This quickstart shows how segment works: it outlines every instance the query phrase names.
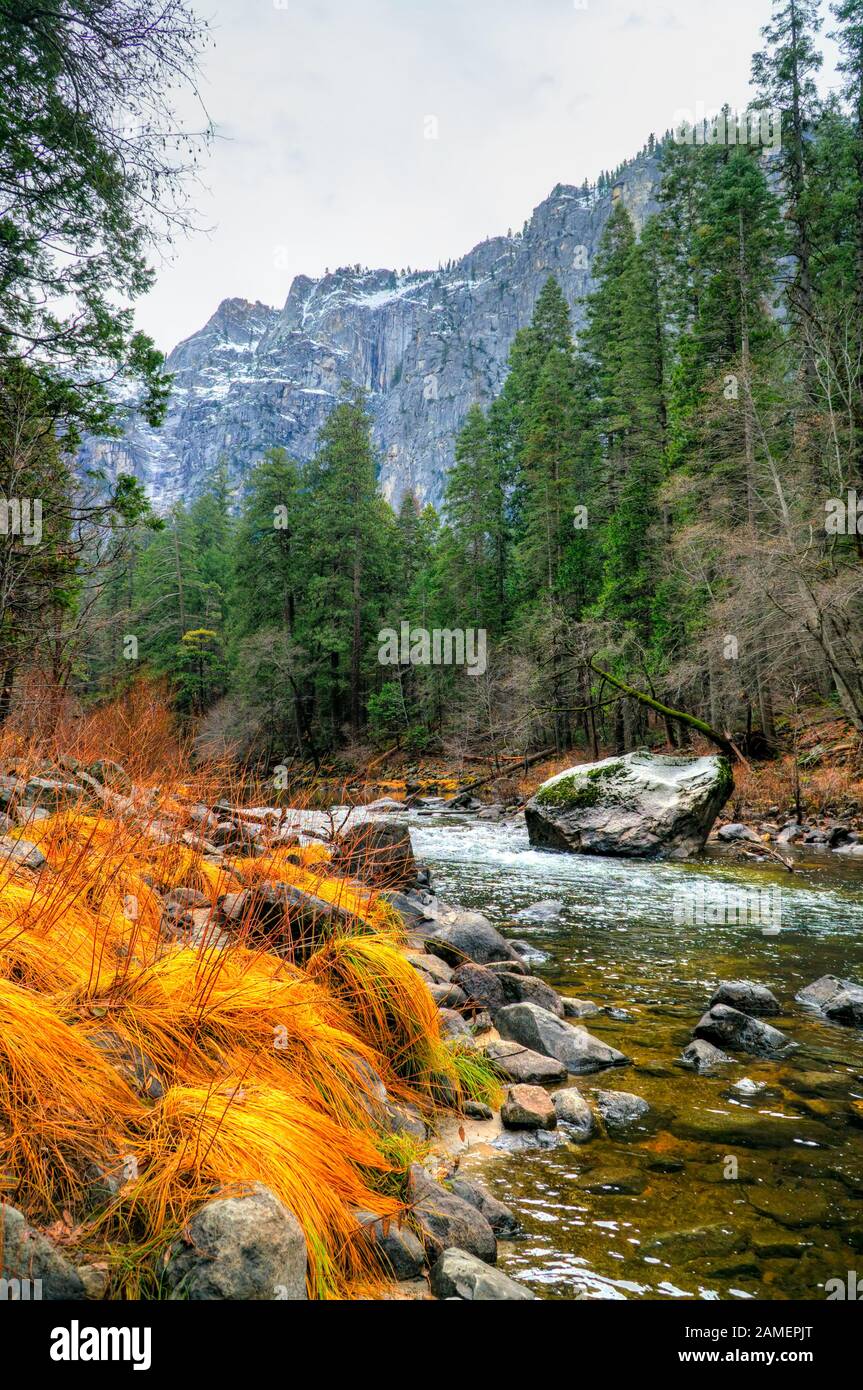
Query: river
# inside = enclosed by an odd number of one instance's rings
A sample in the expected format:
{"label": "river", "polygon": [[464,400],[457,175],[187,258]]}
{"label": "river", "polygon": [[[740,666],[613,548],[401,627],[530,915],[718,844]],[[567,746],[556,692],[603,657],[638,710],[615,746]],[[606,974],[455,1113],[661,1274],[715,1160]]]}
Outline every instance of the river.
{"label": "river", "polygon": [[[649,1128],[628,1141],[603,1137],[510,1154],[481,1144],[463,1158],[520,1217],[525,1236],[501,1245],[499,1265],[544,1298],[567,1299],[582,1285],[607,1298],[821,1298],[863,1262],[863,1030],[831,1024],[793,1001],[798,988],[827,973],[863,981],[863,867],[828,852],[809,853],[793,876],[778,867],[732,865],[717,852],[694,864],[651,863],[531,850],[521,818],[494,824],[451,814],[408,816],[416,857],[432,869],[435,891],[444,899],[483,911],[505,935],[526,940],[546,955],[534,970],[559,990],[616,1011],[584,1020],[590,1031],[632,1057],[632,1066],[577,1079],[586,1096],[595,1087],[636,1092],[651,1104]],[[720,979],[749,978],[771,987],[784,1012],[771,1020],[801,1046],[785,1061],[764,1061],[738,1054],[721,1075],[698,1075],[674,1064]],[[733,889],[768,907],[764,912],[711,912],[703,903],[724,900]],[[519,921],[516,914],[548,898],[560,900],[560,912],[547,922]],[[736,1134],[734,1120],[745,1110],[760,1118]]]}

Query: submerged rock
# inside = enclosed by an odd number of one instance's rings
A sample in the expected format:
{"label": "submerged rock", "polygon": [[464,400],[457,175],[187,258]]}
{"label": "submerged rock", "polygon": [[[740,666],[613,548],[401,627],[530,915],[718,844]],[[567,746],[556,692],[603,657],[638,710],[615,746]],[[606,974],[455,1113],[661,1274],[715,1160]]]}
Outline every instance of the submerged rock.
{"label": "submerged rock", "polygon": [[432,1268],[430,1275],[431,1288],[436,1298],[469,1301],[531,1301],[536,1297],[531,1291],[510,1278],[500,1270],[491,1268],[469,1252],[458,1248],[450,1248],[444,1252]]}
{"label": "submerged rock", "polygon": [[765,986],[748,980],[721,981],[709,1002],[708,1009],[717,1004],[725,1004],[750,1015],[770,1016],[780,1014],[781,1008],[773,992]]}
{"label": "submerged rock", "polygon": [[718,1046],[725,1046],[732,1050],[740,1050],[756,1056],[771,1057],[784,1056],[797,1045],[780,1030],[724,1004],[716,1004],[702,1016],[694,1031],[695,1037],[704,1039]]}
{"label": "submerged rock", "polygon": [[594,1114],[589,1104],[577,1088],[566,1088],[554,1092],[551,1097],[559,1124],[565,1126],[572,1142],[581,1143],[591,1138],[596,1129]]}
{"label": "submerged rock", "polygon": [[576,1028],[546,1010],[531,1003],[519,1003],[506,1006],[496,1015],[495,1024],[502,1037],[520,1043],[533,1050],[555,1058],[573,1075],[586,1074],[614,1066],[629,1065],[630,1058],[596,1038],[583,1029]]}
{"label": "submerged rock", "polygon": [[594,1096],[596,1105],[610,1136],[615,1137],[646,1129],[645,1118],[651,1110],[648,1102],[641,1097],[631,1093],[600,1090],[594,1090]]}
{"label": "submerged rock", "polygon": [[728,760],[720,755],[693,759],[652,754],[644,751],[569,769],[544,783],[524,809],[531,843],[546,848],[632,857],[685,856],[702,849],[717,814],[733,789],[733,780]]}
{"label": "submerged rock", "polygon": [[680,1063],[700,1074],[709,1071],[718,1066],[731,1063],[733,1059],[726,1053],[709,1042],[702,1038],[697,1038],[688,1044],[681,1055]]}

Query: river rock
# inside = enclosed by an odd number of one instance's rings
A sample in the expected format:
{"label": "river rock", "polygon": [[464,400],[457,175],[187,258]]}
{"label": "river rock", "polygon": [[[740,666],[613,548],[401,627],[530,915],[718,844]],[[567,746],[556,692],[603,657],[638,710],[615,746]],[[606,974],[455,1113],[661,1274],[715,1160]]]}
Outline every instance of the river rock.
{"label": "river rock", "polygon": [[38,870],[47,862],[44,854],[36,845],[26,840],[15,838],[11,836],[1,836],[0,841],[0,863],[10,861],[29,869]]}
{"label": "river rock", "polygon": [[685,856],[702,849],[718,812],[734,788],[728,759],[716,755],[693,759],[676,756],[657,755],[642,751],[571,768],[545,782],[524,809],[531,843],[545,848],[634,857]]}
{"label": "river rock", "polygon": [[694,1036],[733,1050],[744,1051],[752,1055],[766,1057],[784,1056],[796,1046],[784,1033],[772,1026],[723,1004],[717,1004],[701,1017],[694,1031]]}
{"label": "river rock", "polygon": [[546,922],[555,920],[564,910],[563,901],[551,899],[538,902],[516,912],[515,921],[527,921]]}
{"label": "river rock", "polygon": [[550,1096],[541,1086],[517,1085],[508,1089],[501,1111],[501,1121],[507,1129],[553,1129],[557,1123],[556,1111]]}
{"label": "river rock", "polygon": [[520,1043],[533,1050],[555,1058],[573,1075],[587,1074],[613,1066],[629,1065],[630,1058],[589,1034],[586,1030],[574,1027],[546,1010],[531,1003],[520,1003],[505,1006],[496,1016],[495,1023],[501,1037]]}
{"label": "river rock", "polygon": [[49,1301],[82,1300],[87,1296],[85,1286],[74,1264],[45,1236],[30,1226],[22,1213],[13,1207],[0,1202],[0,1278],[7,1281],[6,1296],[9,1300]]}
{"label": "river rock", "polygon": [[729,823],[720,827],[717,833],[717,837],[721,842],[730,843],[742,841],[761,843],[760,838],[754,830],[742,823]]}
{"label": "river rock", "polygon": [[449,984],[453,979],[453,969],[445,961],[431,953],[409,950],[405,954],[408,961],[415,969],[429,978],[431,982],[439,984]]}
{"label": "river rock", "polygon": [[734,1225],[712,1224],[660,1232],[645,1242],[641,1249],[642,1256],[656,1256],[674,1262],[690,1260],[697,1257],[716,1257],[743,1252],[749,1244],[749,1235]]}
{"label": "river rock", "polygon": [[511,1209],[495,1197],[481,1184],[457,1175],[449,1184],[452,1191],[460,1198],[476,1208],[486,1219],[497,1237],[502,1238],[511,1238],[520,1232],[520,1223]]}
{"label": "river rock", "polygon": [[465,1250],[450,1248],[444,1252],[431,1269],[430,1276],[431,1289],[436,1298],[444,1300],[451,1299],[466,1301],[532,1301],[536,1296],[528,1289],[510,1278],[500,1270],[492,1268]]}
{"label": "river rock", "polygon": [[595,1168],[579,1175],[574,1185],[582,1191],[596,1195],[640,1195],[644,1190],[648,1182],[639,1170],[609,1165]]}
{"label": "river rock", "polygon": [[771,1016],[781,1014],[781,1008],[774,994],[766,986],[746,980],[721,981],[709,1002],[708,1009],[717,1004],[728,1005],[749,1015]]}
{"label": "river rock", "polygon": [[563,1002],[554,989],[536,977],[500,972],[497,977],[502,988],[506,1003],[531,1002],[561,1018],[565,1015]]}
{"label": "river rock", "polygon": [[832,975],[824,975],[811,984],[800,989],[795,996],[796,1000],[808,1007],[822,1009],[838,994],[845,991],[860,988],[855,983]]}
{"label": "river rock", "polygon": [[457,1011],[449,1008],[441,1008],[438,1012],[440,1023],[441,1036],[446,1039],[456,1039],[473,1038],[470,1029],[465,1021]]}
{"label": "river rock", "polygon": [[683,1051],[680,1060],[681,1064],[690,1068],[699,1074],[707,1072],[720,1065],[731,1063],[733,1059],[720,1049],[704,1039],[698,1038],[689,1043]]}
{"label": "river rock", "polygon": [[271,1300],[275,1298],[298,1301],[306,1299],[307,1248],[304,1233],[295,1216],[265,1187],[256,1184],[246,1195],[214,1199],[199,1209],[188,1224],[188,1235],[175,1246],[165,1272],[173,1298],[192,1300]]}
{"label": "river rock", "polygon": [[467,995],[453,982],[445,984],[431,983],[429,987],[432,997],[439,1008],[450,1010],[459,1010],[468,1003]]}
{"label": "river rock", "polygon": [[566,1067],[556,1059],[534,1051],[514,1041],[502,1039],[487,1044],[484,1050],[486,1056],[493,1064],[496,1071],[506,1078],[517,1083],[532,1084],[552,1084],[565,1079],[567,1074]]}
{"label": "river rock", "polygon": [[482,1213],[469,1203],[433,1180],[419,1164],[412,1164],[409,1176],[409,1197],[422,1240],[430,1259],[437,1259],[446,1249],[457,1247],[490,1264],[494,1264],[497,1253],[497,1242],[491,1226]]}
{"label": "river rock", "polygon": [[453,980],[471,1001],[488,1010],[493,1014],[507,1002],[503,987],[498,978],[497,973],[485,966],[481,966],[468,961],[453,973]]}
{"label": "river rock", "polygon": [[347,829],[336,841],[333,847],[332,862],[338,871],[380,888],[391,889],[403,889],[415,884],[417,876],[417,866],[414,858],[409,830],[403,823],[367,821]]}
{"label": "river rock", "polygon": [[825,1016],[833,1021],[851,1025],[863,1026],[863,987],[857,986],[852,986],[844,990],[841,990],[824,1005],[823,1010]]}
{"label": "river rock", "polygon": [[412,1280],[421,1276],[426,1262],[424,1247],[416,1235],[405,1224],[399,1225],[393,1220],[384,1221],[367,1212],[357,1212],[357,1218],[362,1228],[362,1239],[372,1247],[375,1259],[385,1273],[395,1280]]}
{"label": "river rock", "polygon": [[458,920],[444,927],[428,939],[426,949],[457,968],[467,959],[483,966],[491,961],[518,959],[517,952],[480,913],[464,912]]}
{"label": "river rock", "polygon": [[743,1148],[781,1148],[804,1144],[833,1145],[836,1140],[829,1129],[817,1122],[797,1116],[785,1117],[774,1114],[765,1114],[737,1104],[728,1112],[711,1109],[694,1110],[674,1117],[670,1125],[672,1134],[678,1138],[719,1145],[727,1152],[727,1145],[737,1145]]}
{"label": "river rock", "polygon": [[593,1092],[597,1108],[605,1124],[608,1134],[613,1137],[629,1134],[636,1130],[644,1131],[647,1127],[643,1121],[650,1109],[648,1102],[635,1094],[623,1092],[597,1090]]}
{"label": "river rock", "polygon": [[565,1126],[569,1137],[573,1142],[580,1143],[587,1141],[595,1132],[595,1119],[591,1107],[577,1088],[564,1088],[553,1093],[551,1097],[559,1124]]}
{"label": "river rock", "polygon": [[781,1225],[793,1229],[799,1229],[809,1226],[823,1226],[829,1224],[831,1215],[830,1204],[814,1185],[795,1184],[790,1186],[753,1186],[746,1189],[746,1196],[756,1211]]}
{"label": "river rock", "polygon": [[602,1014],[602,1008],[592,1001],[563,996],[561,1000],[565,1018],[581,1018],[594,1016]]}

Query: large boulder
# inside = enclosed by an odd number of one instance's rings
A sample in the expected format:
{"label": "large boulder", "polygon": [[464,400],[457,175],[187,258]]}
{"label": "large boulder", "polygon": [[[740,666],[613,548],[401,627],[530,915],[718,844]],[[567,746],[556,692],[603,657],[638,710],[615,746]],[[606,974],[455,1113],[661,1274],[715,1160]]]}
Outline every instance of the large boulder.
{"label": "large boulder", "polygon": [[614,1066],[629,1065],[630,1059],[583,1029],[573,1027],[548,1011],[530,1003],[516,1003],[501,1009],[496,1016],[495,1025],[502,1038],[517,1042],[534,1051],[556,1059],[573,1075],[587,1074]]}
{"label": "large boulder", "polygon": [[729,761],[723,756],[708,756],[694,759],[654,754],[642,751],[574,767],[546,781],[526,806],[525,815],[531,843],[544,848],[633,857],[684,857],[702,849],[717,815],[734,787]]}
{"label": "large boulder", "polygon": [[426,1263],[423,1245],[409,1227],[391,1220],[387,1221],[377,1218],[371,1213],[361,1211],[356,1214],[361,1228],[361,1238],[383,1271],[395,1280],[412,1280],[421,1276]]}
{"label": "large boulder", "polygon": [[196,1301],[217,1300],[306,1300],[307,1252],[305,1236],[295,1216],[266,1188],[257,1184],[245,1195],[213,1199],[200,1209],[189,1222],[187,1238],[176,1246],[165,1271],[174,1298]]}

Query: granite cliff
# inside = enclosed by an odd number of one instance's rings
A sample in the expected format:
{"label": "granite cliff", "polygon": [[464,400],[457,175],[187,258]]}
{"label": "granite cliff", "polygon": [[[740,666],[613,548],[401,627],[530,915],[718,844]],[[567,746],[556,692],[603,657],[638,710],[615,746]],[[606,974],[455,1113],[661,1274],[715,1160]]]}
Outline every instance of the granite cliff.
{"label": "granite cliff", "polygon": [[280,444],[302,461],[312,454],[318,432],[346,380],[367,389],[380,459],[382,491],[395,506],[409,489],[422,501],[440,502],[457,432],[472,401],[488,402],[501,387],[512,337],[528,321],[547,275],[556,274],[572,308],[576,333],[583,319],[582,298],[590,291],[593,259],[614,200],[623,200],[638,226],[655,209],[659,178],[657,159],[643,154],[625,168],[613,190],[600,196],[559,184],[518,233],[486,240],[446,269],[401,275],[391,270],[341,269],[318,280],[297,276],[282,310],[239,299],[224,300],[205,326],[170,352],[168,368],[176,376],[167,420],[157,431],[134,419],[120,441],[88,440],[82,462],[135,472],[161,507],[194,495],[210,469],[223,458],[238,482],[267,448]]}

